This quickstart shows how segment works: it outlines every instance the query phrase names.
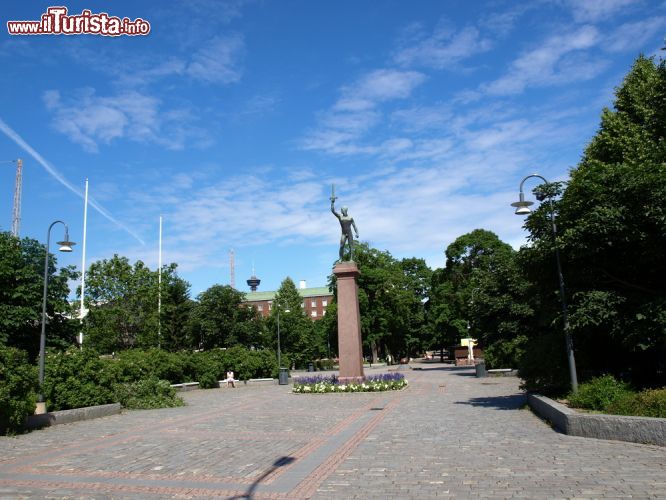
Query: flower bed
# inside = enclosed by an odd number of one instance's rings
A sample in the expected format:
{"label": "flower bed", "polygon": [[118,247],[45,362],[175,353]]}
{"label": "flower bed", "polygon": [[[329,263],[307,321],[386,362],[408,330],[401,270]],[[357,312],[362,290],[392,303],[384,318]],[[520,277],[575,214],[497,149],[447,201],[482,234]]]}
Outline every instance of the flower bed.
{"label": "flower bed", "polygon": [[293,393],[322,393],[345,392],[374,392],[394,390],[399,390],[407,386],[408,383],[403,374],[395,373],[367,376],[362,382],[346,383],[341,383],[336,375],[328,376],[321,376],[301,377],[294,379]]}

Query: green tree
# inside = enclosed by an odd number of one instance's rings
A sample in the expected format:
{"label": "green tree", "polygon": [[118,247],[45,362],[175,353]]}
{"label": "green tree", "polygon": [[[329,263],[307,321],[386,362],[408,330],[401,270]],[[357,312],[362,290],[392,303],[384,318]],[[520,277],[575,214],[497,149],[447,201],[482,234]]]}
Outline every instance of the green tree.
{"label": "green tree", "polygon": [[[31,358],[35,358],[39,350],[39,342],[41,323],[45,246],[36,240],[26,238],[19,240],[7,232],[0,232],[0,344],[16,347],[27,351]],[[75,335],[71,321],[66,318],[70,308],[67,298],[69,293],[68,281],[76,278],[77,274],[72,267],[63,268],[58,272],[56,268],[56,258],[50,254],[48,270],[49,282],[47,304],[48,327],[46,340],[47,346],[65,348],[75,342]]]}
{"label": "green tree", "polygon": [[196,302],[190,299],[190,284],[175,274],[175,264],[173,270],[166,268],[163,273],[162,292],[161,347],[173,351],[198,346],[191,333],[190,317]]}
{"label": "green tree", "polygon": [[198,344],[201,348],[208,349],[216,347],[230,347],[238,344],[247,346],[255,344],[261,335],[261,323],[255,310],[243,304],[245,295],[227,285],[214,285],[199,295],[192,311],[191,326],[192,336],[198,340]]}
{"label": "green tree", "polygon": [[434,274],[432,297],[428,305],[428,315],[434,332],[433,347],[457,344],[461,337],[470,335],[480,341],[482,346],[503,355],[496,355],[494,360],[516,367],[525,339],[524,335],[531,326],[534,314],[530,286],[519,265],[516,252],[507,243],[503,242],[492,232],[480,228],[459,237],[446,248],[446,268]]}
{"label": "green tree", "polygon": [[157,276],[143,262],[137,261],[133,266],[127,258],[115,255],[110,259],[106,259],[91,264],[87,273],[85,303],[89,311],[86,317],[85,326],[86,337],[92,346],[103,353],[133,347],[148,347],[157,345],[158,316],[157,311]]}
{"label": "green tree", "polygon": [[297,367],[304,367],[320,353],[320,346],[316,339],[314,322],[304,314],[303,299],[300,295],[292,279],[287,277],[282,282],[276,294],[269,319],[270,344],[273,349],[277,349],[277,319],[278,309],[280,313],[280,338],[281,352]]}
{"label": "green tree", "polygon": [[553,326],[561,331],[561,321],[556,293],[557,281],[553,259],[554,244],[559,247],[570,301],[570,320],[579,371],[583,380],[597,374],[610,372],[622,376],[629,376],[639,385],[666,384],[666,288],[662,277],[666,273],[666,65],[640,56],[616,92],[615,109],[603,109],[600,129],[587,147],[579,165],[571,171],[571,178],[561,198],[555,202],[559,237],[554,243],[547,216],[548,206],[542,205],[526,221],[532,243],[531,247],[523,249],[525,266],[533,282],[539,284],[543,298],[542,314],[547,316]]}
{"label": "green tree", "polygon": [[[388,252],[372,248],[366,243],[359,243],[355,248],[355,259],[361,273],[358,279],[362,336],[365,352],[370,355],[375,363],[380,357],[390,356],[396,359],[414,354],[422,348],[426,327],[424,312],[424,299],[429,292],[429,270],[422,259],[406,259],[399,261]],[[330,285],[337,292],[333,275]]]}
{"label": "green tree", "polygon": [[[151,271],[140,259],[132,265],[127,258],[115,255],[110,259],[105,259],[91,264],[86,276],[85,304],[89,311],[84,323],[86,337],[91,346],[104,353],[132,347],[149,348],[164,344],[164,348],[177,349],[189,346],[188,331],[188,319],[191,303],[189,296],[189,284],[176,274],[177,264],[163,265],[161,290],[162,298],[162,315],[160,329],[158,310],[158,271]],[[162,330],[159,339],[157,330]]]}

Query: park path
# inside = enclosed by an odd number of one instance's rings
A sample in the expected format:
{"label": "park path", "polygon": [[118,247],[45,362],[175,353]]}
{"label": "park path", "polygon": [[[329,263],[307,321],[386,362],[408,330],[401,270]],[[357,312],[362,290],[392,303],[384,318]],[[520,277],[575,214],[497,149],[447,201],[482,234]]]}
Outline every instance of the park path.
{"label": "park path", "polygon": [[408,389],[391,393],[304,395],[290,394],[290,387],[277,385],[185,392],[188,407],[128,412],[100,419],[57,426],[12,438],[0,437],[0,498],[180,498],[203,497],[242,498],[425,498],[437,497],[544,498],[666,498],[666,448],[654,446],[573,437],[559,434],[527,410],[516,377],[476,379],[471,369],[435,365],[413,365],[423,369],[403,371],[411,383]]}

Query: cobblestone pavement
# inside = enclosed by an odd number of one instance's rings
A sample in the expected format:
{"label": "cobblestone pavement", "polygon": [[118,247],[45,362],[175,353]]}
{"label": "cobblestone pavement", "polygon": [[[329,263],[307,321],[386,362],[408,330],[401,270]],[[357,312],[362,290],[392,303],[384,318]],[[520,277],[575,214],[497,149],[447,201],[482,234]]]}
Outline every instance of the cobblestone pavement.
{"label": "cobblestone pavement", "polygon": [[666,448],[654,446],[572,437],[555,432],[527,409],[515,377],[476,379],[471,368],[458,369],[435,364],[404,372],[410,382],[409,389],[390,393],[303,395],[290,394],[290,387],[277,385],[185,392],[188,407],[128,412],[119,415],[53,427],[12,438],[0,436],[0,498],[181,498],[204,497],[241,498],[421,498],[437,497],[608,498],[666,498]]}

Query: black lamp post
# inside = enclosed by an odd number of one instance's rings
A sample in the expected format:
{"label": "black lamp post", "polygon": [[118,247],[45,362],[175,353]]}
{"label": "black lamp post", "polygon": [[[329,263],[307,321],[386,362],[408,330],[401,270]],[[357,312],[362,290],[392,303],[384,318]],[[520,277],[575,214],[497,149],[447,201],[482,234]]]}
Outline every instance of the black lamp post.
{"label": "black lamp post", "polygon": [[50,224],[47,233],[47,242],[45,248],[45,253],[43,287],[42,316],[40,341],[39,364],[39,391],[36,414],[46,413],[46,406],[43,393],[45,354],[45,338],[47,298],[48,286],[48,264],[50,240],[50,233],[53,226],[59,223],[65,227],[64,240],[56,243],[60,246],[59,251],[64,252],[72,252],[72,247],[76,243],[69,241],[68,226],[64,222],[57,220]]}
{"label": "black lamp post", "polygon": [[[286,385],[288,382],[288,370],[282,368],[281,361],[281,350],[280,327],[280,315],[281,305],[276,301],[277,311],[277,347],[278,369],[278,377],[279,385]],[[291,311],[289,309],[285,309],[284,313],[288,313]]]}
{"label": "black lamp post", "polygon": [[[548,196],[550,209],[550,215],[554,244],[554,250],[558,277],[563,319],[563,323],[570,376],[571,386],[574,393],[578,392],[578,387],[577,374],[574,355],[573,344],[569,328],[568,311],[564,279],[562,273],[560,256],[557,241],[557,232],[552,195]],[[544,177],[535,173],[527,176],[521,181],[519,191],[519,201],[510,204],[516,208],[515,215],[526,215],[532,212],[529,207],[534,203],[531,201],[525,201],[524,197],[523,186],[526,180],[530,178],[538,178],[548,183]]]}

